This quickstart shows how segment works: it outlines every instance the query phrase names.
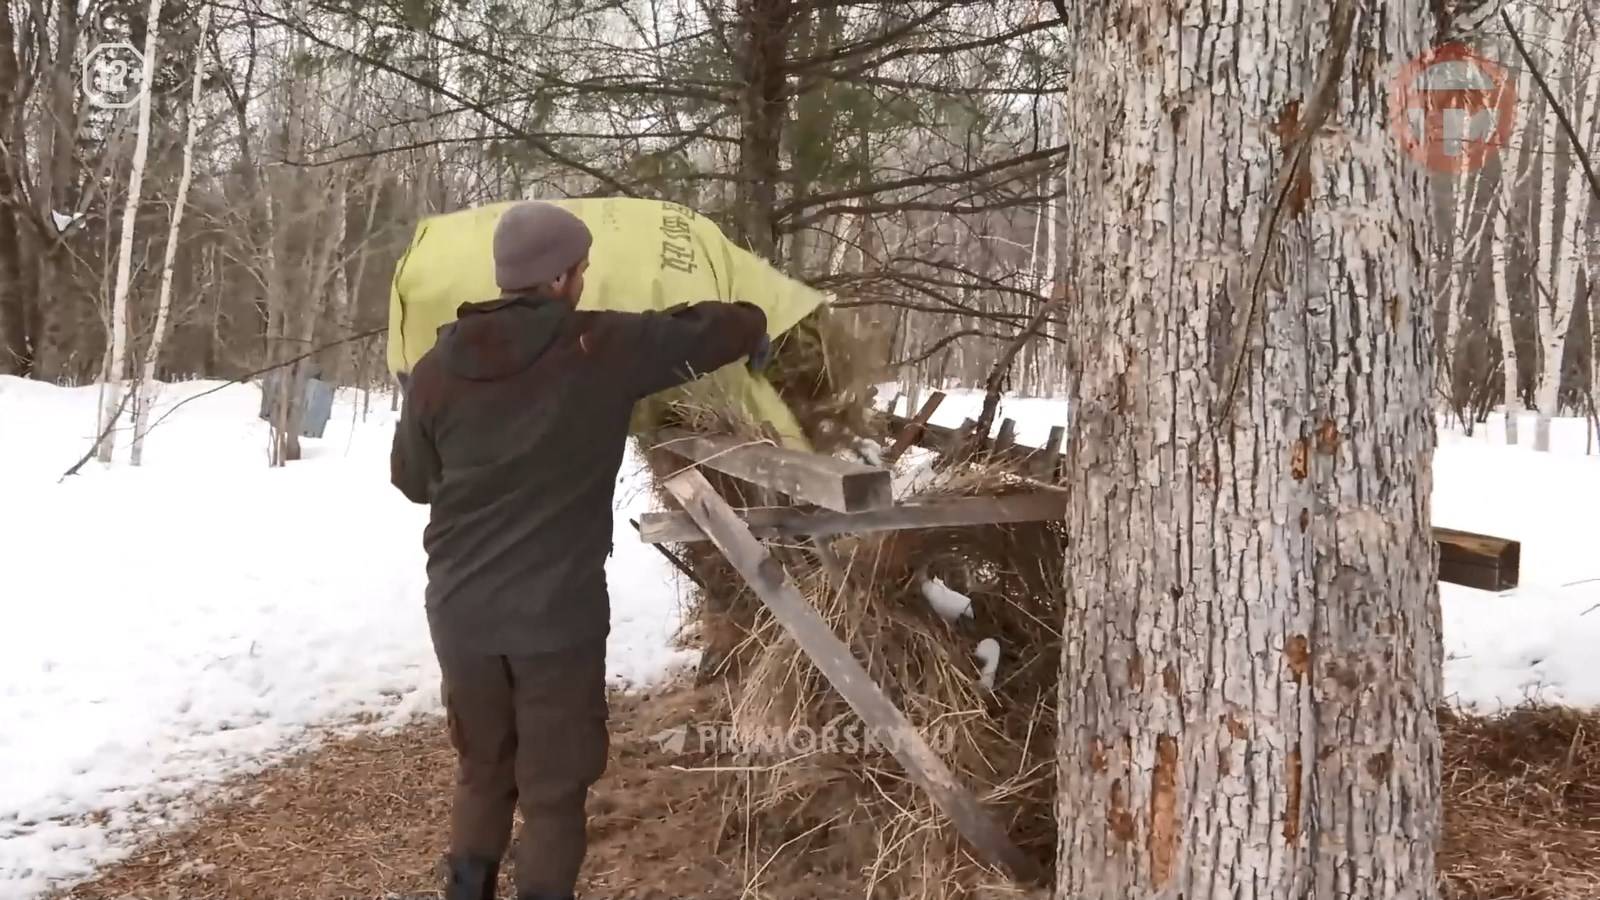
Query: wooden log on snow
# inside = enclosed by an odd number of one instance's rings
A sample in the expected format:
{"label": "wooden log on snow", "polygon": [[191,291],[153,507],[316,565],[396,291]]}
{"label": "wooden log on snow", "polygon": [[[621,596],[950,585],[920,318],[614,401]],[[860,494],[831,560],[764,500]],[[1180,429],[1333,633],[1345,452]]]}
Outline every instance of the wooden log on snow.
{"label": "wooden log on snow", "polygon": [[1502,538],[1436,527],[1432,531],[1439,548],[1439,581],[1495,592],[1512,589],[1520,583],[1520,543]]}
{"label": "wooden log on snow", "polygon": [[765,443],[744,441],[731,437],[702,435],[680,429],[669,429],[661,434],[655,446],[692,462],[803,502],[842,512],[854,512],[893,506],[892,476],[888,470],[838,459],[820,454],[802,452]]}
{"label": "wooden log on snow", "polygon": [[774,616],[861,719],[880,736],[913,781],[923,788],[984,860],[1004,869],[1021,882],[1036,883],[1043,877],[1039,865],[1019,849],[995,819],[959,781],[786,576],[783,569],[698,471],[691,470],[666,481],[666,487],[730,562]]}
{"label": "wooden log on snow", "polygon": [[[774,507],[735,511],[747,528],[761,540],[792,540],[837,535],[1057,520],[1065,517],[1067,492],[1047,490],[1002,496],[954,498],[853,513]],[[702,541],[709,539],[689,515],[678,512],[653,512],[642,515],[639,530],[643,542],[655,544]]]}

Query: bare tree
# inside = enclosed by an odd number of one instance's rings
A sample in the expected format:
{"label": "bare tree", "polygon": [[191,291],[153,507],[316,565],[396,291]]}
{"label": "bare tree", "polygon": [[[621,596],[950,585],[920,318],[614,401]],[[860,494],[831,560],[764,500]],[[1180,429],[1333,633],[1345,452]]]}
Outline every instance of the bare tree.
{"label": "bare tree", "polygon": [[199,39],[196,43],[196,61],[192,78],[190,101],[187,117],[187,129],[182,154],[182,170],[175,198],[162,266],[155,322],[147,345],[140,377],[135,385],[134,414],[134,432],[130,453],[130,461],[135,467],[142,464],[144,439],[148,431],[150,407],[153,403],[158,365],[171,311],[173,282],[178,244],[192,180],[194,151],[197,135],[204,70],[202,63],[206,34],[209,30],[213,7],[207,3],[202,14]]}
{"label": "bare tree", "polygon": [[147,19],[136,131],[112,291],[107,360],[103,389],[103,399],[97,424],[97,432],[103,435],[97,456],[101,462],[111,462],[116,442],[116,424],[125,405],[122,394],[127,365],[127,345],[131,335],[130,306],[131,271],[136,221],[148,156],[153,77],[157,55],[162,0],[150,0]]}

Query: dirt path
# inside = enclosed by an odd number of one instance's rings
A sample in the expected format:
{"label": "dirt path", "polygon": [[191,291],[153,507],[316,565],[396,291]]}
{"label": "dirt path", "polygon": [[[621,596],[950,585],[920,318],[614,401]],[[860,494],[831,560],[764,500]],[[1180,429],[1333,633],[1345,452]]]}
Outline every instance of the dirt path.
{"label": "dirt path", "polygon": [[[211,806],[181,830],[157,836],[137,854],[59,897],[77,900],[375,900],[392,892],[435,891],[454,760],[440,724],[427,721],[393,734],[362,736],[339,741],[254,777],[236,799]],[[652,697],[619,697],[614,702],[613,761],[593,803],[593,842],[582,895],[600,900],[817,900],[864,897],[864,880],[852,872],[830,870],[827,855],[746,851],[746,847],[776,846],[771,836],[738,834],[736,778],[700,769],[693,758],[667,754],[651,736],[693,720],[709,698],[703,691],[675,690]],[[1568,900],[1600,896],[1600,717],[1547,709],[1496,721],[1446,718],[1446,840],[1440,856],[1446,900]],[[508,878],[501,896],[512,894]]]}

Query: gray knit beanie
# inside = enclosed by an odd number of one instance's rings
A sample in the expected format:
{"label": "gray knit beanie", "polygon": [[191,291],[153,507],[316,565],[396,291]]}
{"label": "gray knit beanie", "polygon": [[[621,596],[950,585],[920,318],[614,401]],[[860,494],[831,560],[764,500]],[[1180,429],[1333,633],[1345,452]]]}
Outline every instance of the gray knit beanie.
{"label": "gray knit beanie", "polygon": [[592,235],[583,221],[569,211],[550,203],[531,201],[516,204],[506,211],[497,224],[493,238],[493,252],[497,285],[504,292],[514,292],[547,285],[559,278],[586,257],[592,244]]}

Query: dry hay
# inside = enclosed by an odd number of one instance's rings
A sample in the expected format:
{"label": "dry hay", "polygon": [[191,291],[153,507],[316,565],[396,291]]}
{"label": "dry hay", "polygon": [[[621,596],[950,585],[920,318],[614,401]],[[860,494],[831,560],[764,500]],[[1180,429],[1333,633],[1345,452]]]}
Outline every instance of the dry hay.
{"label": "dry hay", "polygon": [[1446,710],[1439,715],[1443,745],[1445,835],[1439,862],[1444,900],[1589,900],[1600,897],[1600,712],[1583,712],[1557,707],[1529,707],[1490,719],[1462,716]]}
{"label": "dry hay", "polygon": [[[961,780],[991,809],[1022,849],[1048,865],[1054,851],[1054,698],[1057,684],[1064,525],[1044,522],[839,537],[832,546],[841,567],[831,573],[812,548],[774,547],[801,591]],[[864,878],[866,896],[965,896],[993,881],[923,791],[908,781],[885,747],[870,745],[859,720],[727,564],[702,544],[691,547],[709,591],[702,591],[693,626],[709,654],[702,676],[723,681],[722,701],[712,714],[726,725],[734,744],[721,763],[738,769],[751,803],[741,811],[741,830],[757,835],[770,850],[819,856]],[[951,473],[920,498],[1001,494],[1037,489],[1015,478],[969,472]],[[952,624],[939,617],[920,592],[930,576],[973,599],[974,617]],[[981,687],[975,649],[984,638],[997,639],[1003,652],[993,691]]]}
{"label": "dry hay", "polygon": [[810,443],[823,453],[854,445],[859,439],[876,437],[877,427],[871,418],[873,387],[883,373],[881,355],[855,330],[848,315],[823,307],[815,311],[779,338],[774,347],[773,359],[765,374],[794,413]]}
{"label": "dry hay", "polygon": [[[1058,522],[932,530],[838,538],[831,544],[844,570],[830,574],[813,546],[772,548],[805,596],[953,770],[992,809],[1024,850],[1047,862],[1053,853],[1053,696],[1056,688],[1064,530]],[[704,651],[700,683],[719,682],[722,701],[709,714],[725,723],[740,754],[733,767],[750,802],[738,811],[739,828],[769,852],[804,855],[820,865],[860,873],[868,895],[933,897],[964,894],[990,878],[949,825],[882,746],[870,746],[857,718],[709,542],[675,548],[703,582],[684,637]],[[870,386],[879,374],[845,317],[820,309],[779,341],[768,375],[819,452],[837,452],[882,435],[872,417]],[[948,470],[920,498],[1026,492],[1034,487],[1001,474]],[[679,404],[665,418],[676,426],[759,441],[763,435],[719,409]],[[929,576],[972,598],[976,617],[949,625],[932,610],[919,589]],[[718,492],[736,508],[787,504],[786,500],[715,472],[702,470]],[[1001,644],[1002,658],[994,691],[979,686],[975,647],[990,636]],[[664,506],[678,508],[659,486],[685,464],[667,452],[646,453]],[[803,742],[773,747],[771,739],[783,736],[821,736],[827,747],[806,752]]]}

